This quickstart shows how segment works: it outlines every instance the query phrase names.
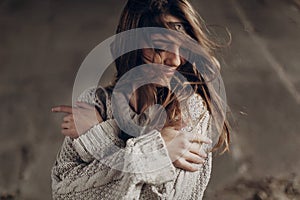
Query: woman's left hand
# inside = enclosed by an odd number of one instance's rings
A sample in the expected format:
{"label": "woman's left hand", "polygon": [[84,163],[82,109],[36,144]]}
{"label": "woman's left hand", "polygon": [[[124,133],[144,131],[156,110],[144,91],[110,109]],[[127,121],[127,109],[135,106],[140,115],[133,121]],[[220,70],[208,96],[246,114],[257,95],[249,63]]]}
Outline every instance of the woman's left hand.
{"label": "woman's left hand", "polygon": [[64,113],[68,114],[63,118],[63,121],[61,125],[61,133],[66,136],[68,136],[72,138],[76,138],[83,134],[95,125],[103,121],[102,117],[100,115],[96,109],[95,106],[93,106],[89,104],[81,102],[76,102],[76,107],[69,106],[65,105],[57,106],[52,108],[52,112],[60,113]]}

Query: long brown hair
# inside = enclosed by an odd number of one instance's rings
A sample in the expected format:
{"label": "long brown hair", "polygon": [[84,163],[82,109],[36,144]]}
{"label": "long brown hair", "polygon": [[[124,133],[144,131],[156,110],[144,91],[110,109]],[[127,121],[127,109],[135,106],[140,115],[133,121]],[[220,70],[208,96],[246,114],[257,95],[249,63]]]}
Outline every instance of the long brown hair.
{"label": "long brown hair", "polygon": [[[187,0],[128,0],[128,1],[124,8],[120,18],[116,33],[120,33],[128,30],[145,27],[157,27],[170,28],[168,24],[163,20],[163,16],[168,15],[174,16],[181,20],[186,26],[186,34],[199,43],[206,52],[212,62],[217,63],[212,51],[218,46],[207,37],[204,23],[200,17]],[[136,111],[138,113],[142,113],[147,107],[158,103],[162,105],[166,108],[168,116],[167,126],[176,124],[176,119],[180,114],[180,110],[178,104],[179,100],[165,88],[158,88],[150,84],[141,87],[137,89],[138,99]],[[186,63],[178,68],[178,72],[182,73],[193,87],[194,91],[200,94],[205,101],[208,109],[210,111],[214,109],[220,112],[219,103],[213,103],[212,98],[219,96],[211,93],[215,91],[209,91],[207,86],[203,78],[194,66],[190,63]],[[115,62],[117,70],[116,80],[115,83],[126,73],[131,69],[144,63],[141,50],[135,50],[118,57]],[[222,132],[219,137],[218,142],[213,149],[218,149],[223,146],[223,152],[229,149],[229,143],[230,139],[229,134],[229,124],[226,119],[223,125]],[[123,139],[127,139],[130,137],[124,132]],[[214,99],[214,102],[218,102],[218,99]]]}

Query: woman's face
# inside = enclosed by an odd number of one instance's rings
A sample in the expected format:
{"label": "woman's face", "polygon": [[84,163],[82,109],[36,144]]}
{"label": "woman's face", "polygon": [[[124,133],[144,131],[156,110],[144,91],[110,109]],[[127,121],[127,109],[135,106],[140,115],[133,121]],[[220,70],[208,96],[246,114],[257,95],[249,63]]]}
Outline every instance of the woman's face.
{"label": "woman's face", "polygon": [[[155,50],[150,48],[144,49],[142,50],[144,62],[148,64],[154,63],[157,64],[161,64],[166,66],[168,66],[161,69],[162,73],[167,77],[172,77],[178,67],[185,63],[185,61],[180,55],[180,47],[181,45],[174,37],[160,34],[153,34],[151,37],[151,41],[154,45],[155,46],[161,48]],[[164,17],[164,21],[165,19],[167,23],[173,24],[176,30],[180,31],[184,31],[182,26],[181,24],[182,22],[177,18],[171,15],[167,15],[165,16]],[[162,49],[168,49],[171,51],[166,51]]]}

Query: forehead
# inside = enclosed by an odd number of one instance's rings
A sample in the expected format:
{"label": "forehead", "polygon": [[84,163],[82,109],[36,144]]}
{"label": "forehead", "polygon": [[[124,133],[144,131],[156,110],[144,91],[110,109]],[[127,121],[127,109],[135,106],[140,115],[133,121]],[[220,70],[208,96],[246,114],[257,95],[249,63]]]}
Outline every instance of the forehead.
{"label": "forehead", "polygon": [[166,22],[177,23],[175,22],[181,23],[183,23],[181,22],[183,21],[178,18],[172,15],[163,15],[163,20]]}

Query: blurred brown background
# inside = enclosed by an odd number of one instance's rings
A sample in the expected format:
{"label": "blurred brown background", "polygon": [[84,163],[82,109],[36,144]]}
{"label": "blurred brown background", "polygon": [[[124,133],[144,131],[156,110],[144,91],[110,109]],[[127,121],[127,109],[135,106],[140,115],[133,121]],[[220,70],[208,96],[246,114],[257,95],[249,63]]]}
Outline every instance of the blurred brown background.
{"label": "blurred brown background", "polygon": [[[232,35],[232,44],[222,50],[222,72],[227,92],[228,101],[235,121],[233,134],[231,151],[222,156],[215,156],[212,177],[204,199],[300,199],[299,171],[300,167],[300,65],[300,0],[215,0],[211,1],[193,0],[193,4],[208,24],[221,26],[215,26],[216,35],[226,38],[224,27],[228,28]],[[72,86],[78,69],[85,56],[98,44],[114,33],[125,0],[0,0],[0,123],[1,127],[0,138],[0,199],[51,199],[50,170],[63,138],[60,134],[60,121],[62,116],[50,113],[51,106],[59,104],[71,104]]]}

